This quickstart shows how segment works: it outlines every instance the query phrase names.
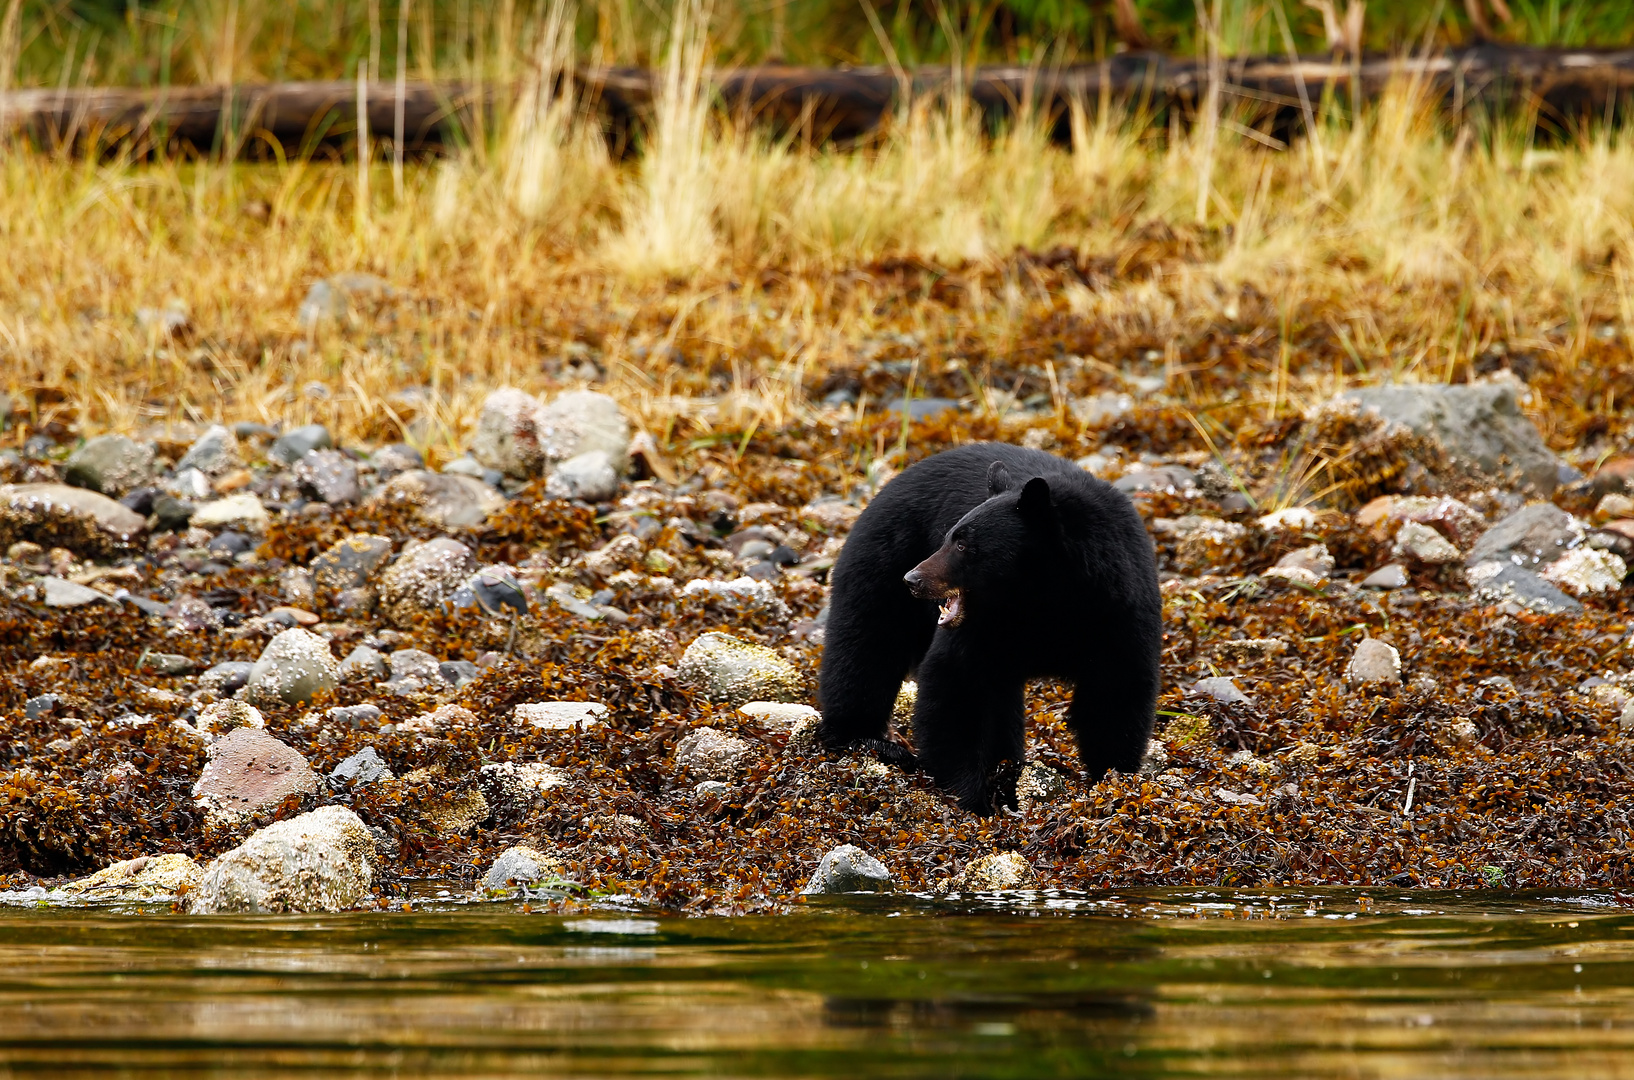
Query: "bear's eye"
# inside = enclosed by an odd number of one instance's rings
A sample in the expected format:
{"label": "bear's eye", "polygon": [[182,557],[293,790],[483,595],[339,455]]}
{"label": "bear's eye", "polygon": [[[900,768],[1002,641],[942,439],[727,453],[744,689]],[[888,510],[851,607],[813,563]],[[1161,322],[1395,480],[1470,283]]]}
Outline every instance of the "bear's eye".
{"label": "bear's eye", "polygon": [[967,548],[966,542],[961,539],[955,539],[955,549],[961,553],[965,552]]}

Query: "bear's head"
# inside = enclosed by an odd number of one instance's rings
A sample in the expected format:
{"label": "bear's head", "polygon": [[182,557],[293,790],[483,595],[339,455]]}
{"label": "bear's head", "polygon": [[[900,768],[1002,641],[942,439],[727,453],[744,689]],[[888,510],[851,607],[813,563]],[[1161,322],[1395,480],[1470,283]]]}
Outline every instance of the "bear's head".
{"label": "bear's head", "polygon": [[981,608],[994,601],[1014,600],[1028,592],[1029,579],[1052,553],[1060,551],[1062,533],[1049,483],[1044,477],[1034,477],[1017,487],[1002,463],[994,462],[987,472],[989,498],[968,512],[950,529],[939,549],[903,577],[914,597],[943,600],[938,625],[959,626],[971,605]]}

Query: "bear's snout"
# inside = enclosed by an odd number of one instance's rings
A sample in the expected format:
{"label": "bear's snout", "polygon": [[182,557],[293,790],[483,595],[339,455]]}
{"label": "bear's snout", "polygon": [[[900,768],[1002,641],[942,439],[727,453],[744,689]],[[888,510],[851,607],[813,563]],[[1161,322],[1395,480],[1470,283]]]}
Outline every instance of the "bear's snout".
{"label": "bear's snout", "polygon": [[907,572],[903,579],[914,596],[921,599],[942,599],[954,588],[948,580],[947,552],[945,548],[937,551]]}
{"label": "bear's snout", "polygon": [[917,567],[908,571],[904,576],[904,580],[915,595],[919,595],[924,583],[924,577]]}

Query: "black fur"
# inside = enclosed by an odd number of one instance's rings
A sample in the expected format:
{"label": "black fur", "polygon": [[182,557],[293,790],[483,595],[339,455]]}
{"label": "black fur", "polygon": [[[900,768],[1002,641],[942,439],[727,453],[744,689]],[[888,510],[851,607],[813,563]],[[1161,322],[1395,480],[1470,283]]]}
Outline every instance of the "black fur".
{"label": "black fur", "polygon": [[[1088,779],[1137,770],[1153,725],[1162,637],[1161,604],[1151,540],[1127,496],[1068,462],[1043,452],[1002,444],[972,444],[933,456],[909,468],[884,488],[856,522],[834,569],[820,684],[823,741],[830,747],[884,747],[893,703],[902,678],[915,673],[919,687],[913,735],[919,763],[967,809],[986,814],[1014,798],[1014,774],[1024,754],[1023,686],[1029,678],[1060,677],[1076,684],[1068,717]],[[965,615],[956,626],[938,626],[938,600],[916,598],[903,577],[913,570],[915,590],[933,596],[959,588]]]}

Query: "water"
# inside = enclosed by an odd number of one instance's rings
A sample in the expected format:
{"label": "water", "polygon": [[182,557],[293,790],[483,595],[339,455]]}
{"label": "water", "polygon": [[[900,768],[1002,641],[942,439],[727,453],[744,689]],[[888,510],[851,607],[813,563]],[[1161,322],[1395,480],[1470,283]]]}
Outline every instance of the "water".
{"label": "water", "polygon": [[954,903],[899,898],[807,907],[785,918],[679,919],[611,909],[572,915],[524,914],[519,905],[432,903],[418,911],[313,917],[190,917],[160,912],[0,908],[0,1077],[219,1074],[241,1077],[306,1075],[565,1076],[1373,1077],[1634,1077],[1634,913],[1611,894],[1558,895],[1150,890],[1109,894],[1039,894],[1022,900]]}

